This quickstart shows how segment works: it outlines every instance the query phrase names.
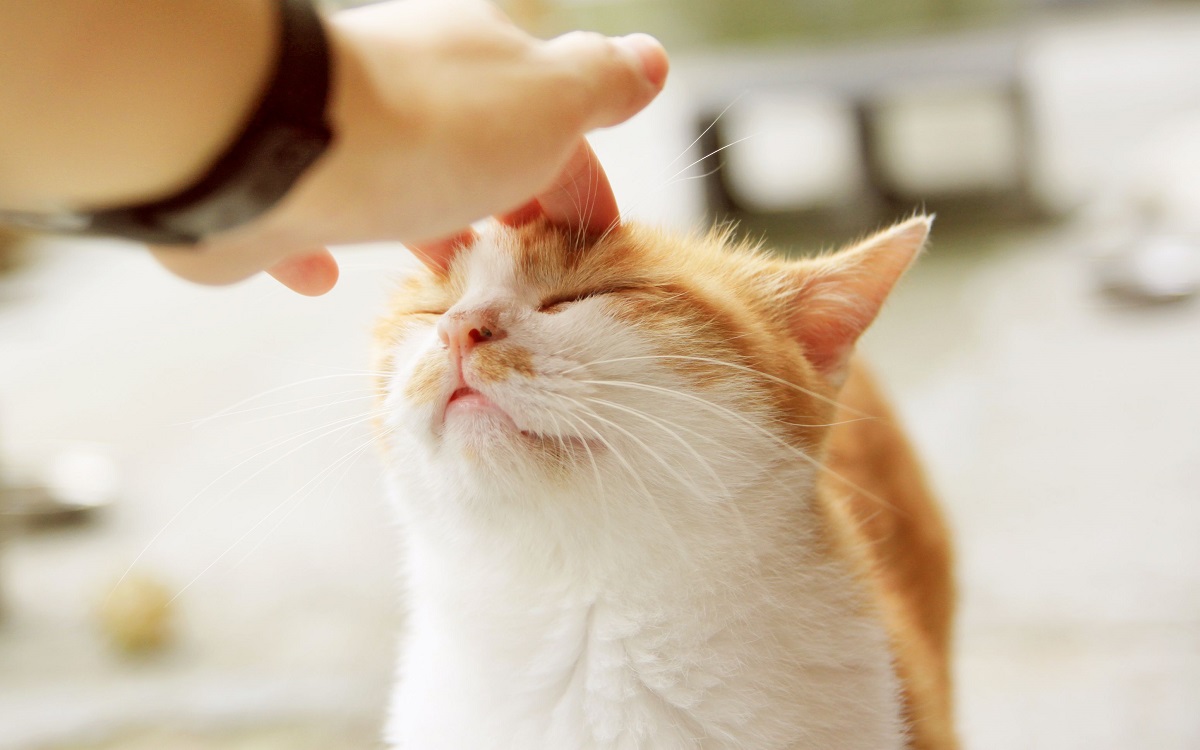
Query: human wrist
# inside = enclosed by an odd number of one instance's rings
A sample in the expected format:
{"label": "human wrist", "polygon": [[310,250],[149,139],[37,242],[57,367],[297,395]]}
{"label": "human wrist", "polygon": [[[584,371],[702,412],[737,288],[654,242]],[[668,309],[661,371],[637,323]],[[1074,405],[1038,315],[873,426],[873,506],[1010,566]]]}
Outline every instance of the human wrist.
{"label": "human wrist", "polygon": [[[390,35],[380,36],[372,27],[345,21],[354,11],[344,11],[327,16],[325,26],[331,69],[327,116],[335,137],[325,153],[297,181],[292,190],[257,225],[288,244],[347,243],[392,238],[412,236],[402,228],[421,225],[423,218],[421,186],[444,171],[444,165],[428,146],[439,119],[429,83],[414,71],[423,67],[415,47]],[[384,198],[388,210],[377,213],[359,209],[379,204]],[[343,220],[346,213],[355,214],[357,221],[349,225]]]}

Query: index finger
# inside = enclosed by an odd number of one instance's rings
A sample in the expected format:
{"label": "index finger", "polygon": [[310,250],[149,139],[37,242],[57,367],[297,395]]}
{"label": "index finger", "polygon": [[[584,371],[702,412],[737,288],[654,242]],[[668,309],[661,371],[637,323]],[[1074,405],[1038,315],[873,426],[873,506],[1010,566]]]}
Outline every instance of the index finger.
{"label": "index finger", "polygon": [[545,216],[552,224],[572,230],[581,229],[588,234],[599,235],[619,224],[619,208],[607,176],[595,153],[585,139],[581,139],[577,147],[552,184],[539,193],[528,203],[499,217],[501,222],[514,227],[527,223],[540,215]]}
{"label": "index finger", "polygon": [[469,227],[451,236],[431,241],[406,244],[410,251],[425,265],[430,269],[440,274],[445,274],[449,269],[455,256],[459,250],[472,244],[479,237],[473,228]]}

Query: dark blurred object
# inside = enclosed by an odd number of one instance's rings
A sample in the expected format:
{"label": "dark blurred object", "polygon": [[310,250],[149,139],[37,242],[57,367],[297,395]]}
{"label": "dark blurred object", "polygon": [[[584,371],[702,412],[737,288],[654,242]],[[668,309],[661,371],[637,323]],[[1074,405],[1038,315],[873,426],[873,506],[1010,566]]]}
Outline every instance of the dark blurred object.
{"label": "dark blurred object", "polygon": [[126,656],[145,655],[161,650],[169,644],[174,634],[172,602],[175,598],[164,583],[144,573],[134,573],[117,582],[104,598],[96,613],[98,626],[114,648]]}
{"label": "dark blurred object", "polygon": [[118,482],[118,471],[114,462],[103,449],[89,444],[80,444],[59,450],[31,481],[14,481],[10,475],[0,482],[0,515],[6,518],[10,528],[38,529],[73,524],[90,520],[113,502]]}
{"label": "dark blurred object", "polygon": [[8,545],[18,533],[85,524],[94,519],[101,505],[67,500],[56,496],[44,486],[20,484],[5,484],[0,481],[0,620],[6,615],[4,572],[4,554]]}
{"label": "dark blurred object", "polygon": [[19,265],[21,258],[21,248],[27,236],[19,230],[0,224],[0,274],[9,272]]}
{"label": "dark blurred object", "polygon": [[28,481],[14,479],[10,471],[0,472],[0,619],[5,613],[3,573],[4,569],[3,554],[12,538],[18,534],[85,525],[96,520],[103,509],[110,505],[116,492],[118,472],[113,461],[102,451],[89,446],[80,446],[61,451],[51,462],[44,475]]}
{"label": "dark blurred object", "polygon": [[1156,122],[1135,132],[1117,153],[1110,155],[1117,163],[1096,184],[1092,198],[1076,212],[1074,230],[1090,263],[1097,288],[1119,305],[1163,305],[1190,299],[1200,293],[1200,191],[1200,98],[1180,101],[1177,110],[1164,113]]}
{"label": "dark blurred object", "polygon": [[773,215],[794,224],[800,221],[817,229],[824,224],[836,232],[892,218],[919,207],[928,211],[1022,219],[1041,213],[1031,189],[1031,132],[1020,57],[1021,45],[1016,31],[951,35],[804,53],[759,53],[719,56],[704,62],[699,78],[707,82],[697,123],[702,154],[714,154],[705,164],[707,204],[717,218],[733,217],[750,224]]}
{"label": "dark blurred object", "polygon": [[0,486],[0,523],[10,531],[43,529],[81,524],[92,520],[103,506],[98,504],[73,501],[57,496],[44,486],[32,485]]}
{"label": "dark blurred object", "polygon": [[1186,235],[1161,232],[1144,234],[1095,258],[1095,272],[1101,288],[1108,294],[1119,299],[1144,304],[1174,303],[1191,298],[1200,290],[1200,241]]}

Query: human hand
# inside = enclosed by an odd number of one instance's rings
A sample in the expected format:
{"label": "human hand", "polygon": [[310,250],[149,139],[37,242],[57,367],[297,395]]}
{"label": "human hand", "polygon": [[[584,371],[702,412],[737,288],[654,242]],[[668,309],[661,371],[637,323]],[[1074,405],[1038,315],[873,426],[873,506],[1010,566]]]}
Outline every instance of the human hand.
{"label": "human hand", "polygon": [[155,252],[162,263],[183,277],[206,283],[229,283],[265,269],[292,289],[305,294],[322,294],[335,284],[338,266],[323,245],[397,239],[411,243],[432,266],[446,263],[464,226],[492,213],[516,223],[539,210],[556,223],[599,231],[617,220],[616,204],[601,167],[581,136],[586,131],[623,122],[649,103],[661,88],[667,73],[667,57],[655,40],[639,35],[616,40],[579,32],[542,42],[515,28],[497,8],[484,0],[397,0],[334,15],[329,24],[334,79],[329,112],[337,139],[280,204],[253,223],[212,236],[193,252],[164,249]]}

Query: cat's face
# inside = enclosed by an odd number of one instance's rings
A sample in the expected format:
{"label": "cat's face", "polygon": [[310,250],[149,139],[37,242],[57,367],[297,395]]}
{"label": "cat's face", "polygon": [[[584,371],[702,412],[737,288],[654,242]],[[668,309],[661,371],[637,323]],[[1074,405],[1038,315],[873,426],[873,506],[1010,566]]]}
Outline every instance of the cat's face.
{"label": "cat's face", "polygon": [[732,496],[782,461],[814,460],[834,408],[838,379],[855,339],[870,321],[886,293],[924,240],[929,223],[916,219],[847,252],[816,261],[787,263],[743,247],[731,247],[722,235],[674,237],[630,225],[582,248],[568,235],[539,224],[515,230],[497,226],[460,254],[446,273],[421,271],[404,283],[379,331],[378,368],[385,373],[381,437],[392,472],[413,483],[413,496],[489,494],[523,505],[550,502],[547,497],[617,497],[643,508],[648,501],[671,513]]}

